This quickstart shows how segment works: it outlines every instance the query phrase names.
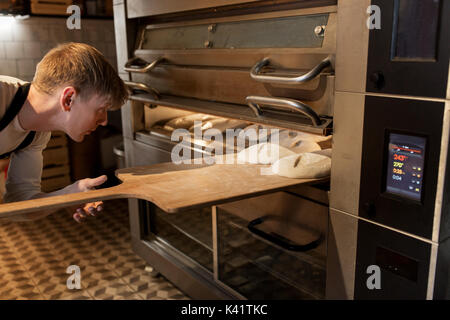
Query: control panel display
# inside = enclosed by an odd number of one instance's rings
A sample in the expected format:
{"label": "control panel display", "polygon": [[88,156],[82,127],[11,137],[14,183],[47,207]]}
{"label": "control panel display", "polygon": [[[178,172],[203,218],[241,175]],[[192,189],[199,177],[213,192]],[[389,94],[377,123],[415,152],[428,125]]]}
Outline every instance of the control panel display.
{"label": "control panel display", "polygon": [[426,144],[426,139],[422,137],[406,135],[394,133],[389,134],[387,174],[386,183],[386,192],[414,200],[421,201],[422,185],[424,174],[424,156]]}

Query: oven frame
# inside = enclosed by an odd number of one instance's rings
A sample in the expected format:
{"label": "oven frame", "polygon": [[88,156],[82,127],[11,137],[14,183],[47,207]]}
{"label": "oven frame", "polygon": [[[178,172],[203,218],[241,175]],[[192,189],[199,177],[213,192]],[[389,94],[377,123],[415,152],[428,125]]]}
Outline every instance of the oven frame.
{"label": "oven frame", "polygon": [[[242,295],[225,285],[218,279],[217,232],[217,214],[216,207],[212,206],[213,246],[213,254],[214,270],[212,279],[209,272],[194,261],[164,242],[156,240],[150,241],[144,239],[145,233],[143,219],[143,202],[135,199],[128,199],[131,237],[131,242],[133,250],[153,267],[192,298],[197,299],[246,299]],[[137,94],[122,107],[122,117],[126,167],[136,165],[140,160],[149,163],[159,161],[158,156],[152,158],[151,154],[159,154],[165,147],[145,144],[135,138],[145,129],[145,106],[152,107],[151,95]],[[135,35],[142,34],[141,19],[127,19],[126,1],[118,0],[114,4],[114,15],[118,68],[119,76],[126,81],[133,80],[128,72],[123,71],[123,67],[134,54],[134,49],[141,40]],[[329,55],[335,55],[335,29],[330,27],[331,37],[326,37],[322,48],[278,49],[279,54],[275,56],[275,63],[284,67],[301,67],[308,68]],[[304,14],[333,13],[336,20],[337,5],[329,5],[329,1],[325,1],[326,5],[311,8],[293,9],[282,11],[243,15],[235,17],[204,19],[188,22],[191,24],[222,21],[250,20]],[[274,49],[238,49],[246,62],[243,68],[265,56]],[[224,65],[230,58],[228,49],[216,49],[213,53],[222,56],[218,61]],[[321,201],[328,203],[328,196],[317,195],[317,190],[306,191],[302,189],[301,194],[311,198],[319,197]],[[293,129],[286,123],[262,119],[260,123],[269,124],[282,128]],[[305,59],[302,66],[298,61],[292,60],[292,53],[301,54]],[[191,49],[190,54],[186,55],[187,61],[200,52]],[[159,26],[167,26],[180,25],[180,22],[170,22]],[[170,107],[188,110],[183,106],[163,104]],[[169,54],[177,56],[179,60],[180,53],[173,50]],[[154,51],[153,56],[157,57],[161,52]],[[329,90],[334,90],[334,79]],[[189,111],[201,111],[195,107]],[[204,57],[212,57],[209,52]],[[291,190],[296,194],[299,190]],[[151,152],[152,149],[159,152]],[[336,26],[334,21],[331,25]]]}

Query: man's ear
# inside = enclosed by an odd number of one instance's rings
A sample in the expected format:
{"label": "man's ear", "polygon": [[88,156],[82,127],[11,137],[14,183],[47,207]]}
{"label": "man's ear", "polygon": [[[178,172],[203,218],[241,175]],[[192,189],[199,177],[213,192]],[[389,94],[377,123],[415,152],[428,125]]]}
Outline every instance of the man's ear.
{"label": "man's ear", "polygon": [[65,87],[62,92],[60,98],[60,105],[64,111],[70,111],[72,107],[72,105],[76,95],[76,91],[74,87],[70,86],[69,87]]}

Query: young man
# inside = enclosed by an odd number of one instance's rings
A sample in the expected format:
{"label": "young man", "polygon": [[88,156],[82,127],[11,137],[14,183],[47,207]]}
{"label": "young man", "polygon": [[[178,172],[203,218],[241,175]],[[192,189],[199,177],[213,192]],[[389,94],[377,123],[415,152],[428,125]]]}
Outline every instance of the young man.
{"label": "young man", "polygon": [[[60,190],[50,193],[42,193],[40,187],[43,161],[42,152],[50,139],[51,131],[63,131],[76,142],[80,142],[100,125],[105,126],[107,122],[107,111],[120,108],[125,102],[129,94],[124,83],[99,51],[91,46],[79,43],[68,43],[59,46],[48,52],[37,66],[33,81],[29,83],[6,76],[0,76],[0,158],[10,158],[4,202],[12,202],[86,191],[100,185],[106,181],[106,176],[80,180]],[[79,222],[89,215],[93,215],[102,210],[102,201],[85,205],[74,213],[73,218]],[[14,220],[33,220],[49,215],[50,211],[22,215],[14,218]]]}

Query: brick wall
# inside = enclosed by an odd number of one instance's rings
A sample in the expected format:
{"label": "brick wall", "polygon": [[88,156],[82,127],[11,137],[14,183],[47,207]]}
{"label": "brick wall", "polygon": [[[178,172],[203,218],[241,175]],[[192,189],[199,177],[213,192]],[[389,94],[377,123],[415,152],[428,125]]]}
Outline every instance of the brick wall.
{"label": "brick wall", "polygon": [[28,81],[32,80],[35,70],[36,65],[49,50],[58,44],[71,41],[76,42],[82,42],[92,45],[101,51],[112,65],[117,68],[115,43],[114,32],[114,24],[112,20],[81,19],[81,30],[69,30],[66,25],[66,18],[58,18],[32,17],[28,19],[22,20],[5,19],[5,17],[0,17],[0,74],[16,77]]}

